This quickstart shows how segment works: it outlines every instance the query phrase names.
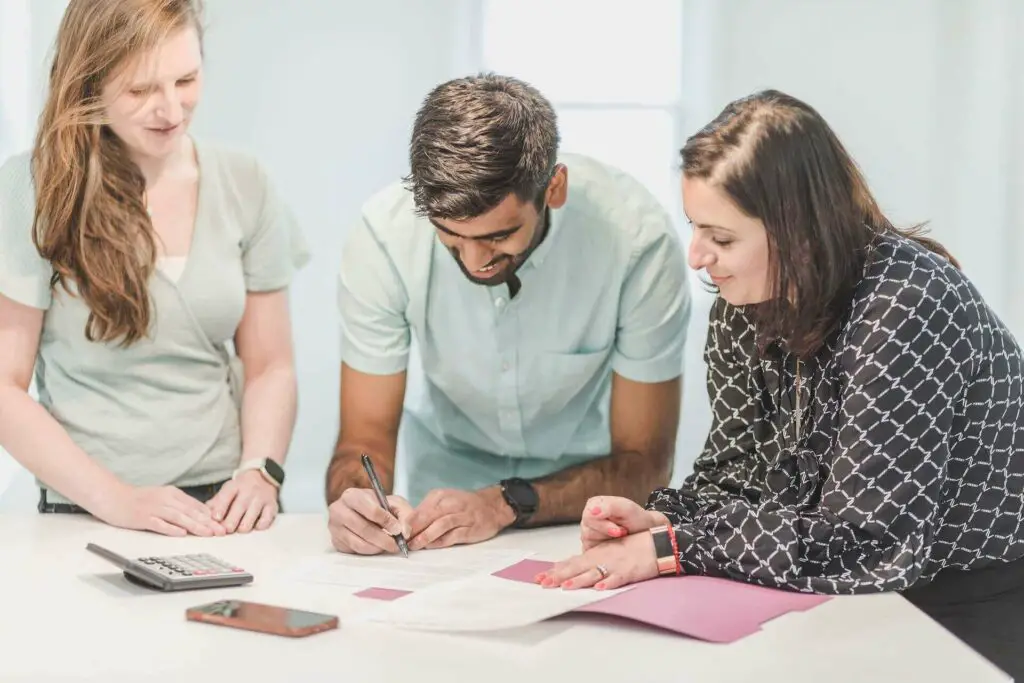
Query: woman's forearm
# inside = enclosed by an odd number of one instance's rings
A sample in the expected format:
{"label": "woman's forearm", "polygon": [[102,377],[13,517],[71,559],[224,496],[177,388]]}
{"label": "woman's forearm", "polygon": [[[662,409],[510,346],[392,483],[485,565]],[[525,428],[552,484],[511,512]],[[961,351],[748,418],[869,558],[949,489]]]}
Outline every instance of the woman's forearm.
{"label": "woman's forearm", "polygon": [[108,506],[127,486],[78,447],[55,419],[20,386],[0,386],[0,445],[18,462],[49,487],[95,515],[102,517],[104,506]]}
{"label": "woman's forearm", "polygon": [[283,465],[290,444],[296,418],[297,396],[297,383],[293,364],[269,367],[257,375],[250,377],[246,371],[241,413],[242,441],[242,461],[269,458]]}

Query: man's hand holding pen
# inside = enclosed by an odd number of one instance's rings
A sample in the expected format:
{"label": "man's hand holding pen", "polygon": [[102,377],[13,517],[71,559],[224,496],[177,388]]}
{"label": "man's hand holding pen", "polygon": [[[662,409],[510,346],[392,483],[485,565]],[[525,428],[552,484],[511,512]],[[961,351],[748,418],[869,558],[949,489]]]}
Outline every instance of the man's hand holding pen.
{"label": "man's hand holding pen", "polygon": [[395,537],[400,533],[407,539],[409,550],[431,549],[480,542],[491,538],[514,522],[515,515],[504,501],[498,488],[493,487],[474,492],[445,489],[432,490],[415,510],[400,496],[387,496],[387,503],[395,515],[389,514],[381,505],[372,489],[349,488],[329,509],[329,526],[334,547],[341,552],[368,555],[399,552]]}
{"label": "man's hand holding pen", "polygon": [[348,488],[329,508],[329,529],[334,547],[341,552],[366,555],[399,552],[396,537],[401,534],[408,539],[411,534],[410,519],[413,513],[411,505],[401,496],[388,496],[387,501],[393,515],[382,507],[373,489]]}

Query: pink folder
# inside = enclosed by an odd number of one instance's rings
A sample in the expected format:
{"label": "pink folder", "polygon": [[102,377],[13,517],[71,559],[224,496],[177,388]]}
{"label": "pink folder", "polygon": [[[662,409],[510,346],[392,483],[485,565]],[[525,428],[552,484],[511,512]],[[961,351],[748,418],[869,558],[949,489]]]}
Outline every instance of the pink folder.
{"label": "pink folder", "polygon": [[[660,578],[640,583],[628,591],[617,593],[605,599],[574,609],[571,613],[593,613],[620,617],[710,642],[721,643],[733,642],[758,631],[764,623],[789,612],[808,610],[827,601],[829,597],[767,588],[725,579],[696,576],[681,576]],[[532,583],[536,575],[552,566],[550,561],[524,560],[492,574],[498,577],[516,581]],[[408,591],[379,588],[370,588],[357,592],[357,596],[382,600],[393,600],[406,595]]]}
{"label": "pink folder", "polygon": [[[711,642],[730,643],[756,632],[769,620],[790,612],[807,610],[829,600],[828,596],[799,593],[763,587],[725,579],[697,576],[662,577],[637,584],[633,589],[615,594],[606,599],[577,608],[573,612],[596,613],[620,617]],[[493,574],[500,577],[521,582],[533,582],[535,576],[550,567],[553,563],[534,560],[525,560]]]}

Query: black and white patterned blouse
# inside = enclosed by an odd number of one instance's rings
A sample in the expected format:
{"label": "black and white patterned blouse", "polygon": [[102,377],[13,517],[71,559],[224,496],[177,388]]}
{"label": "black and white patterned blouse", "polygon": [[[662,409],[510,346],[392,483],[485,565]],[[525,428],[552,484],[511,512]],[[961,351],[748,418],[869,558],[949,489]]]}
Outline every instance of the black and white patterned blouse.
{"label": "black and white patterned blouse", "polygon": [[975,568],[1024,556],[1024,398],[1021,349],[965,276],[942,258],[898,235],[877,237],[846,318],[813,361],[800,361],[802,437],[795,442],[795,359],[773,344],[762,356],[755,352],[755,330],[747,312],[718,299],[712,311],[705,356],[713,421],[706,445],[681,489],[659,489],[652,494],[647,506],[665,513],[675,526],[685,573],[725,576],[771,586],[824,593],[845,593],[899,590],[929,579],[945,567]]}

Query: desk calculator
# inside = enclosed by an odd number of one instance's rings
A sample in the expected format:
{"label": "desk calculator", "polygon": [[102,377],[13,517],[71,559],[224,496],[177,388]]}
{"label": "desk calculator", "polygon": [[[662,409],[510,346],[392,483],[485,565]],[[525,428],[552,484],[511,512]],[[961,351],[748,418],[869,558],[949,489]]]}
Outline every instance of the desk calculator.
{"label": "desk calculator", "polygon": [[126,579],[138,585],[157,590],[172,591],[237,586],[253,582],[253,576],[243,569],[205,553],[168,556],[157,556],[128,559],[95,544],[88,543],[86,549],[108,560],[123,570]]}

